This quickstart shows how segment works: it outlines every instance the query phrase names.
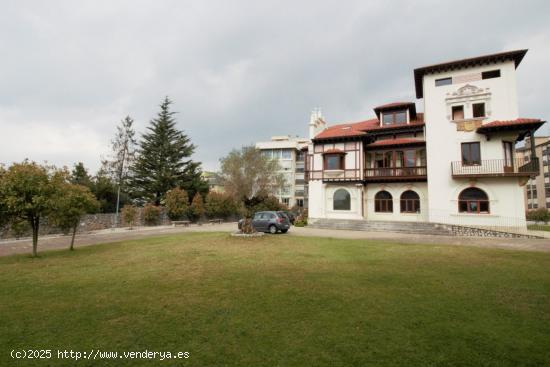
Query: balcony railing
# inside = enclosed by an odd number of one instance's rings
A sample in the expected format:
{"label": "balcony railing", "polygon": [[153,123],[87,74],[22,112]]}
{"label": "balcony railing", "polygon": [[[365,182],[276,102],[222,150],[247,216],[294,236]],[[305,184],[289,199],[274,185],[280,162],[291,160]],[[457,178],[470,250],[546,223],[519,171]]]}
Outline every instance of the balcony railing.
{"label": "balcony railing", "polygon": [[476,164],[466,164],[460,161],[451,162],[452,174],[453,177],[481,177],[485,176],[490,177],[503,177],[526,176],[535,176],[539,174],[539,163],[538,158],[516,158],[512,159],[504,159],[482,160]]}
{"label": "balcony railing", "polygon": [[366,168],[365,173],[364,180],[372,182],[379,181],[395,181],[418,180],[425,180],[427,176],[427,170],[426,166],[416,166],[412,167],[395,167],[373,168]]}

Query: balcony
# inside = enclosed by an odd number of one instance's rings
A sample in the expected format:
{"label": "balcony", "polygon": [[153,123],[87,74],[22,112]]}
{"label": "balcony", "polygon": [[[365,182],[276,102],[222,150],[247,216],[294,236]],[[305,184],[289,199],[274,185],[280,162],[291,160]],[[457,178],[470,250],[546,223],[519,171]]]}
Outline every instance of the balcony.
{"label": "balcony", "polygon": [[415,166],[413,167],[395,167],[373,168],[369,168],[365,169],[364,182],[385,182],[408,181],[426,181],[427,177],[427,170],[426,166]]}
{"label": "balcony", "polygon": [[487,177],[506,177],[537,176],[539,173],[539,162],[538,158],[516,158],[512,159],[503,159],[481,160],[479,164],[464,164],[460,161],[451,162],[452,174],[453,178],[464,178]]}

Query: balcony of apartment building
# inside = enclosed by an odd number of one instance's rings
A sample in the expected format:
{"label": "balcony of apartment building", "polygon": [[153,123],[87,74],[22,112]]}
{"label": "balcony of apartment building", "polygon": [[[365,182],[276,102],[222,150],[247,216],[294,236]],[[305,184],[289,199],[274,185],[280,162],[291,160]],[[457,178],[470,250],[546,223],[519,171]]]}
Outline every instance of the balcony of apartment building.
{"label": "balcony of apartment building", "polygon": [[368,183],[385,182],[414,181],[427,181],[427,175],[425,141],[414,138],[401,138],[397,139],[380,140],[365,146],[365,158],[364,181]]}
{"label": "balcony of apartment building", "polygon": [[536,176],[540,173],[539,165],[539,161],[537,157],[527,157],[523,158],[513,157],[508,158],[483,160],[482,159],[474,160],[469,160],[455,161],[451,163],[452,175],[455,178],[499,177],[519,177],[523,176],[527,177]]}
{"label": "balcony of apartment building", "polygon": [[451,162],[451,170],[453,178],[501,177],[533,177],[538,175],[540,171],[539,160],[536,156],[527,155],[523,156],[514,155],[514,143],[510,141],[502,141],[502,159],[481,159],[480,142],[466,142],[461,144],[461,160]]}

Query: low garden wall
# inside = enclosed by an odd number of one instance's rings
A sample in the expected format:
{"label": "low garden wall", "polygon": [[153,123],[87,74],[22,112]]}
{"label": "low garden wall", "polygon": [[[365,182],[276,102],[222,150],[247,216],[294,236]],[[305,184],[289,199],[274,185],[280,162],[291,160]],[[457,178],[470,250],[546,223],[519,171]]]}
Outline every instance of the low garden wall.
{"label": "low garden wall", "polygon": [[[116,227],[115,223],[116,221],[114,213],[100,213],[96,214],[90,214],[83,217],[78,228],[77,233],[83,233]],[[31,237],[32,233],[31,228],[25,223],[23,223],[19,230],[14,231],[11,226],[0,227],[0,239]],[[39,233],[40,237],[44,235],[59,234],[63,233],[60,229],[48,223],[48,218],[43,218],[40,224]],[[167,225],[171,223],[163,207],[161,208],[161,212],[158,223],[155,225]],[[142,212],[142,208],[138,208],[138,214],[134,226],[142,226],[146,225],[143,220]],[[127,227],[127,225],[123,223],[120,215],[119,214],[120,227]]]}

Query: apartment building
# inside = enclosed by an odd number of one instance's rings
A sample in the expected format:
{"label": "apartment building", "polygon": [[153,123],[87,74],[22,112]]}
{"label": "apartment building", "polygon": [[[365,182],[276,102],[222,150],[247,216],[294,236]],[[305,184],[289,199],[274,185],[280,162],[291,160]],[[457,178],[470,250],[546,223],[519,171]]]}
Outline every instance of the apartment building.
{"label": "apartment building", "polygon": [[307,207],[307,189],[304,174],[305,168],[304,163],[307,146],[309,139],[289,136],[273,136],[270,141],[260,142],[256,143],[256,148],[262,151],[262,154],[270,159],[277,160],[281,168],[280,173],[284,176],[285,182],[284,188],[275,194],[280,202],[286,205],[290,208],[294,206],[303,207]]}
{"label": "apartment building", "polygon": [[[550,153],[550,137],[546,136],[542,136],[540,137],[535,137],[535,151],[539,164],[540,175],[529,178],[524,188],[525,210],[535,210],[541,208],[545,208],[550,209],[550,175],[549,171]],[[525,146],[517,149],[516,152],[516,156],[520,159],[528,159],[530,155],[530,140],[528,137],[526,140]]]}
{"label": "apartment building", "polygon": [[329,125],[320,116],[309,123],[311,141],[309,145],[306,166],[309,195],[309,221],[324,218],[396,221],[420,221],[451,223],[467,225],[510,226],[526,228],[524,186],[530,178],[539,175],[540,167],[535,152],[535,140],[530,141],[527,157],[516,157],[515,144],[530,136],[545,122],[540,119],[519,117],[516,84],[516,70],[528,50],[518,50],[431,65],[414,70],[415,91],[424,112],[418,112],[416,102],[393,102],[373,108],[374,117],[363,121]]}

